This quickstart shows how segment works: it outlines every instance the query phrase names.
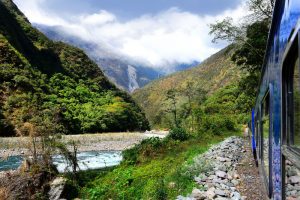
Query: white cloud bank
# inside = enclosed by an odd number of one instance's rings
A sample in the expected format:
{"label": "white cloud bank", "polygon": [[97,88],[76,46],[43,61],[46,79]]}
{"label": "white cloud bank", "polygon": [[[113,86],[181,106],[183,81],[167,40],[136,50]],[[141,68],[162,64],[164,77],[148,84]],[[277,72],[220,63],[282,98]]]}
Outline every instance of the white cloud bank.
{"label": "white cloud bank", "polygon": [[234,10],[228,10],[216,16],[202,16],[192,13],[183,11],[177,8],[173,8],[153,15],[144,15],[138,18],[125,22],[121,22],[114,14],[101,9],[98,13],[86,14],[80,14],[66,18],[59,17],[54,13],[49,12],[43,5],[45,0],[15,0],[15,2],[32,23],[36,23],[53,26],[54,25],[62,26],[66,32],[85,40],[99,44],[104,44],[109,48],[111,52],[124,56],[131,60],[144,63],[155,68],[167,71],[172,71],[172,64],[177,63],[189,63],[195,61],[202,61],[219,50],[226,44],[218,45],[210,43],[212,38],[209,34],[209,24],[213,23],[217,20],[221,20],[226,16],[230,16],[237,21],[246,14],[243,4]]}

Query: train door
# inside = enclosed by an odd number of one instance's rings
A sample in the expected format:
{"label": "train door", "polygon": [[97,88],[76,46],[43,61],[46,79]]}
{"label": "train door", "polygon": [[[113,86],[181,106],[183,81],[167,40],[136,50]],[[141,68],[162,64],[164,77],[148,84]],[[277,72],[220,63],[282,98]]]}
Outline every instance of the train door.
{"label": "train door", "polygon": [[289,199],[295,199],[300,197],[300,78],[299,49],[300,41],[299,32],[294,34],[291,38],[284,56],[283,69],[282,73],[283,75],[283,85],[282,96],[283,102],[282,109],[283,115],[282,122],[283,126],[282,143],[282,170],[283,190],[283,194],[284,198]]}

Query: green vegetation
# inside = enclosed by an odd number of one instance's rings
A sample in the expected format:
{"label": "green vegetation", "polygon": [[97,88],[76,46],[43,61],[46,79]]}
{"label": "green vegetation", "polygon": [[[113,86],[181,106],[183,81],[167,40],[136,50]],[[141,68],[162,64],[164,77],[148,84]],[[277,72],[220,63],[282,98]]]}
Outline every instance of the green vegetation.
{"label": "green vegetation", "polygon": [[223,129],[230,130],[234,129],[235,124],[246,123],[249,118],[247,116],[251,111],[254,104],[260,78],[260,72],[262,68],[265,51],[272,14],[272,10],[274,5],[274,1],[262,0],[247,0],[248,7],[252,14],[242,21],[240,26],[235,25],[232,18],[228,17],[211,25],[211,32],[214,36],[213,42],[220,40],[226,40],[233,44],[209,58],[196,68],[174,74],[153,82],[141,89],[136,91],[133,96],[145,111],[148,118],[152,126],[162,128],[169,128],[173,126],[181,126],[191,131],[198,131],[200,130],[216,132],[222,132]]}
{"label": "green vegetation", "polygon": [[194,185],[193,175],[212,167],[206,162],[200,162],[198,167],[191,159],[197,154],[204,152],[210,144],[218,141],[228,133],[235,133],[240,124],[248,123],[250,110],[254,105],[255,98],[259,80],[259,71],[262,65],[270,19],[262,14],[265,10],[267,15],[272,7],[263,0],[249,0],[249,8],[254,12],[255,20],[242,27],[234,26],[229,18],[212,25],[212,34],[215,34],[215,40],[224,39],[234,42],[234,44],[224,49],[204,62],[197,68],[177,73],[153,82],[134,93],[134,97],[145,110],[151,124],[156,127],[171,128],[171,135],[164,140],[151,139],[146,141],[130,150],[124,152],[124,161],[118,168],[86,185],[82,192],[83,197],[94,199],[108,198],[117,199],[173,199],[179,194],[184,195],[191,192]]}
{"label": "green vegetation", "polygon": [[[196,136],[192,136],[186,141],[175,140],[170,137],[160,140],[156,138],[151,138],[145,141],[131,149],[124,152],[124,160],[121,165],[112,170],[104,171],[96,177],[92,177],[87,183],[85,180],[83,186],[80,191],[81,198],[94,199],[175,199],[176,196],[190,193],[195,185],[193,178],[187,171],[191,171],[188,166],[192,164],[195,156],[205,152],[210,145],[221,141],[229,135],[234,135],[235,131],[219,136],[212,137],[208,135]],[[205,165],[204,168],[209,167]]]}
{"label": "green vegetation", "polygon": [[[230,60],[236,48],[234,45],[231,45],[206,60],[197,67],[184,71],[173,74],[155,81],[138,90],[133,93],[133,97],[145,111],[147,117],[153,127],[160,128],[167,128],[172,127],[175,123],[174,119],[175,109],[176,111],[176,124],[188,124],[190,129],[195,129],[199,122],[196,115],[200,115],[202,111],[199,107],[206,99],[208,97],[213,94],[219,89],[232,83],[236,83],[241,77],[243,71],[237,68],[235,64]],[[187,119],[183,123],[180,119]],[[173,96],[175,98],[169,98]]]}
{"label": "green vegetation", "polygon": [[[128,94],[119,90],[107,80],[97,65],[93,62],[79,49],[60,42],[52,42],[37,30],[33,28],[26,18],[18,9],[11,0],[0,0],[0,109],[0,136],[22,135],[22,129],[25,123],[31,123],[35,127],[51,128],[54,132],[71,134],[117,131],[121,131],[144,130],[149,128],[148,123],[142,111],[135,103]],[[41,128],[40,133],[44,132]]]}
{"label": "green vegetation", "polygon": [[[206,91],[202,86],[195,87],[196,81],[203,82],[205,81],[203,79],[186,82],[186,78],[182,77],[178,83],[178,87],[182,84],[182,89],[172,89],[166,90],[163,88],[159,91],[165,92],[165,99],[163,95],[156,98],[162,99],[160,103],[160,109],[153,109],[152,106],[156,106],[157,101],[151,102],[152,96],[160,95],[158,93],[148,90],[149,88],[162,86],[163,83],[168,84],[170,77],[165,78],[151,84],[145,88],[140,90],[133,95],[139,103],[142,101],[141,106],[145,106],[146,113],[150,120],[151,124],[156,127],[171,128],[176,127],[185,129],[187,132],[191,132],[194,134],[203,134],[204,132],[221,135],[223,132],[236,130],[239,124],[247,123],[249,119],[249,113],[253,104],[253,99],[241,92],[241,86],[237,79],[239,78],[238,76],[234,77],[228,74],[236,72],[238,74],[244,72],[233,65],[233,69],[227,69],[224,67],[228,77],[221,80],[216,80],[219,78],[212,76],[212,81],[222,84],[218,82],[224,80],[228,81],[218,89]],[[218,61],[225,59],[224,50],[223,51],[218,59],[214,60],[216,58],[209,58],[211,65],[219,66]],[[207,75],[211,69],[209,68],[202,71],[201,76]],[[183,76],[183,72],[174,75],[175,79],[178,76]],[[228,48],[232,51],[237,48],[231,47]],[[191,74],[187,73],[187,78],[188,80]],[[148,94],[148,99],[143,95]],[[231,54],[226,54],[230,58]],[[141,100],[142,98],[146,98],[146,100]],[[202,69],[206,66],[203,64]],[[197,68],[193,70],[198,70]]]}
{"label": "green vegetation", "polygon": [[[120,166],[114,168],[77,173],[67,185],[74,195],[68,198],[79,196],[85,199],[174,199],[177,195],[190,193],[195,184],[193,180],[193,172],[210,168],[209,162],[199,166],[192,165],[195,156],[206,151],[210,145],[220,141],[226,137],[237,133],[239,125],[248,122],[250,110],[254,103],[267,35],[270,19],[266,16],[261,15],[260,10],[270,10],[266,0],[249,0],[249,7],[256,16],[255,20],[241,27],[234,26],[229,18],[212,25],[212,33],[216,39],[226,39],[234,43],[205,61],[198,67],[157,80],[134,93],[134,98],[144,109],[153,127],[170,128],[170,135],[164,139],[150,138],[123,152],[124,159]],[[32,27],[28,21],[10,0],[0,0],[0,110],[0,136],[16,134],[29,135],[32,139],[33,146],[35,146],[35,138],[41,135],[51,143],[53,133],[78,133],[146,129],[150,126],[140,109],[126,93],[120,91],[108,81],[98,67],[79,49],[60,43],[54,43]],[[76,160],[76,145],[74,145],[74,154],[70,154],[63,146],[53,145],[72,160]],[[76,162],[70,162],[75,172],[76,172]],[[45,151],[51,151],[53,146],[49,146]],[[42,141],[42,145],[50,144]]]}
{"label": "green vegetation", "polygon": [[231,58],[239,68],[245,70],[246,72],[238,83],[240,94],[240,100],[244,100],[245,105],[244,108],[239,108],[244,112],[254,106],[255,97],[258,92],[258,90],[261,72],[264,60],[265,51],[267,44],[268,35],[271,24],[273,10],[275,1],[271,0],[248,0],[248,7],[251,14],[243,21],[242,25],[238,26],[233,24],[233,18],[228,17],[223,20],[211,25],[211,34],[215,35],[213,41],[222,40],[226,40],[236,44],[237,48]]}

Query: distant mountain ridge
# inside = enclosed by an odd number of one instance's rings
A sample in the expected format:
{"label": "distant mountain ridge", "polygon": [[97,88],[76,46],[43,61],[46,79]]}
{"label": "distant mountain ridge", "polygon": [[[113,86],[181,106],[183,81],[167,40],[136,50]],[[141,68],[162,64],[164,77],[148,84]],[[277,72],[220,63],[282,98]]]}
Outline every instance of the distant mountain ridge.
{"label": "distant mountain ridge", "polygon": [[[129,92],[133,92],[135,90],[144,86],[153,80],[157,79],[163,76],[167,75],[166,72],[162,72],[162,70],[158,70],[141,64],[137,64],[136,62],[127,60],[121,57],[115,53],[108,50],[105,46],[105,44],[96,44],[92,42],[85,41],[64,31],[63,27],[57,26],[49,26],[38,24],[34,24],[34,26],[50,38],[56,41],[61,41],[75,46],[84,50],[88,54],[90,58],[94,60],[103,71],[107,77],[119,87]],[[187,69],[198,65],[200,63],[195,61],[190,63],[180,63],[173,67],[175,71],[179,71]]]}

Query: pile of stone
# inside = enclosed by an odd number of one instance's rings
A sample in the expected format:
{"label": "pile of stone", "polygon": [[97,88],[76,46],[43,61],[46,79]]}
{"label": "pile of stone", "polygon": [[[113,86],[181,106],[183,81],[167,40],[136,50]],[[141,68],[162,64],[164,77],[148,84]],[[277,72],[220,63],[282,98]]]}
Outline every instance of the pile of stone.
{"label": "pile of stone", "polygon": [[209,167],[206,167],[205,170],[201,169],[199,175],[195,176],[194,179],[198,185],[198,187],[193,189],[192,193],[188,197],[178,196],[177,199],[180,200],[201,200],[210,199],[225,200],[229,199],[234,200],[242,200],[246,198],[246,197],[241,196],[236,187],[240,184],[240,177],[236,170],[236,166],[241,158],[242,153],[245,152],[242,139],[238,137],[231,137],[220,143],[212,147],[204,154],[200,155],[194,159],[194,164],[197,164],[198,161],[205,161],[205,163],[209,163]]}
{"label": "pile of stone", "polygon": [[287,200],[291,200],[300,199],[300,170],[295,167],[289,160],[286,160],[286,198]]}

